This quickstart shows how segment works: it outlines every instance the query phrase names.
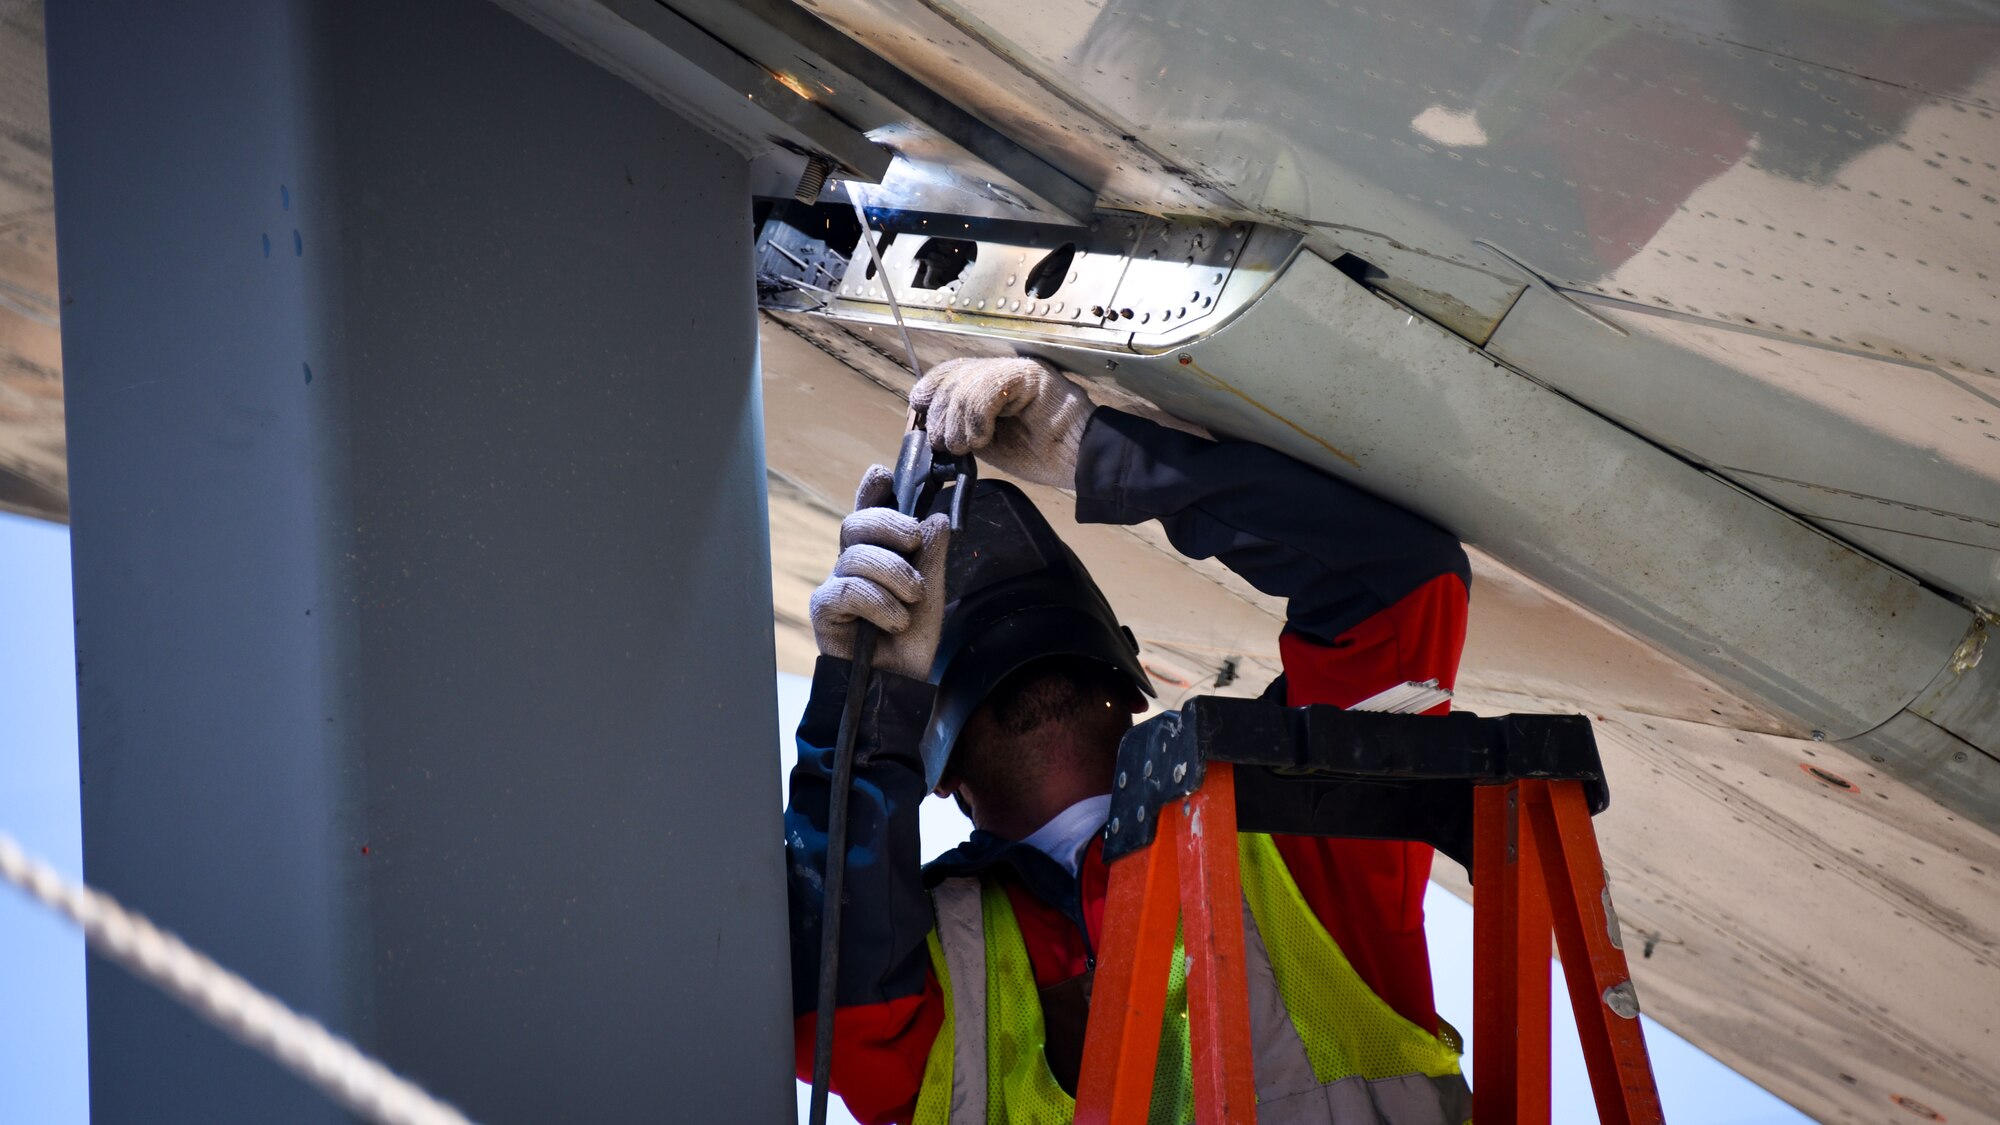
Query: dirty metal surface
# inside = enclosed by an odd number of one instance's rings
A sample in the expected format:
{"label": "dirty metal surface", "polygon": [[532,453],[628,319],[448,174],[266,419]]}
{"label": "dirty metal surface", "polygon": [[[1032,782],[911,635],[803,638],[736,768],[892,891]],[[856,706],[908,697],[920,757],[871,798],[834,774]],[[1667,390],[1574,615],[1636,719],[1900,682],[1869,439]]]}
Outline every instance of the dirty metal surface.
{"label": "dirty metal surface", "polygon": [[67,519],[67,484],[46,71],[40,0],[0,0],[0,510],[58,520]]}
{"label": "dirty metal surface", "polygon": [[[1562,387],[1570,370],[1653,407],[1648,438],[1676,451],[1711,446],[1721,430],[1764,447],[1733,478],[1848,542],[1957,597],[1991,606],[2000,580],[1988,547],[2000,454],[2000,267],[2000,14],[1988,6],[1938,1],[1739,7],[1695,0],[1663,6],[1505,0],[1492,4],[1186,0],[1164,5],[1127,0],[820,0],[815,11],[999,121],[1032,148],[1069,154],[1072,174],[1104,187],[1106,204],[1150,210],[1192,205],[1219,219],[1248,215],[1304,232],[1321,257],[1358,253],[1387,274],[1370,284],[1476,344],[1503,339],[1527,372]],[[1521,300],[1525,288],[1625,325],[1626,337]],[[1772,463],[1826,463],[1836,450],[1850,455],[1838,468],[1786,473]],[[1874,427],[1851,453],[1821,433]],[[1918,471],[1936,446],[1947,450],[1933,476]],[[1167,198],[1194,181],[1202,200]]]}
{"label": "dirty metal surface", "polygon": [[654,0],[499,0],[499,4],[533,27],[591,61],[610,70],[664,104],[680,110],[751,159],[782,154],[802,164],[809,154],[828,158],[838,173],[877,182],[886,172],[894,155],[814,99],[810,90],[749,59],[718,38]]}
{"label": "dirty metal surface", "polygon": [[[884,182],[892,192],[900,185],[949,186],[948,196],[925,202],[932,210],[958,210],[988,205],[1048,221],[1079,223],[1089,218],[1096,193],[1059,172],[973,116],[788,0],[674,0],[670,7],[770,71],[778,80],[893,150],[906,165]],[[619,0],[651,4],[657,0]]]}
{"label": "dirty metal surface", "polygon": [[[962,9],[907,0],[816,0],[803,6],[1006,134],[1020,141],[1080,183],[1097,188],[1099,206],[1157,214],[1198,214],[1229,219],[1249,214],[1219,184],[1195,171],[1170,150],[1156,150],[1149,141],[1115,126],[1059,68],[1039,68],[1036,60],[1013,51],[1005,34]],[[1057,28],[1074,28],[1091,17],[1089,5],[1036,5],[1031,18],[1050,20]],[[904,200],[888,195],[870,200],[886,206],[909,206]],[[1009,21],[1029,16],[1030,8],[1006,13]]]}
{"label": "dirty metal surface", "polygon": [[[1130,356],[1107,344],[1035,342],[1028,347],[1071,368],[1110,378],[1183,417],[1284,450],[1421,512],[1781,715],[1783,733],[1810,737],[1872,762],[1979,825],[2000,825],[2000,725],[1990,707],[1973,703],[1983,678],[1941,674],[1980,630],[1970,611],[1573,398],[1502,366],[1462,340],[1387,303],[1310,253],[1296,258],[1269,291],[1218,331],[1170,355]],[[1628,341],[1633,333],[1543,287],[1550,314],[1597,339]],[[1901,714],[1927,692],[1940,719]],[[950,325],[970,336],[993,335],[985,323]],[[1870,734],[1899,718],[1916,718],[1877,738]]]}
{"label": "dirty metal surface", "polygon": [[1315,225],[1307,229],[1305,248],[1332,262],[1348,254],[1360,260],[1363,283],[1387,293],[1409,307],[1474,344],[1486,344],[1528,285],[1516,272],[1505,267],[1489,268],[1443,259],[1372,231]]}
{"label": "dirty metal surface", "polygon": [[1624,337],[1596,330],[1564,302],[1533,290],[1522,298],[1487,345],[1489,351],[1615,420],[1971,602],[2000,607],[2000,396],[1964,375],[1827,343],[1793,340],[1755,327],[1661,313],[1632,304],[1586,298],[1596,313],[1627,329]]}
{"label": "dirty metal surface", "polygon": [[[1883,723],[1927,685],[1965,634],[1971,614],[1863,556],[1495,363],[1459,339],[1393,308],[1309,254],[1299,258],[1253,309],[1202,342],[1169,356],[1117,359],[1116,379],[1175,413],[1280,448],[1418,511],[1696,666],[1795,718],[1794,733],[1847,737]],[[1077,370],[1101,371],[1109,358],[1075,348],[1046,350]]]}
{"label": "dirty metal surface", "polygon": [[[1565,287],[1741,322],[1990,376],[1998,341],[1990,307],[2000,292],[2000,122],[1995,122],[2000,23],[1989,8],[1945,2],[1740,6],[1496,2],[1473,9],[1445,0],[1383,5],[1364,0],[1182,0],[1167,4],[1126,0],[818,0],[814,10],[1031,143],[1067,153],[1114,198],[1144,209],[1227,197],[1222,211],[1364,227],[1461,263],[1480,259],[1472,241],[1488,240]],[[1039,98],[1088,110],[1093,129],[1024,105]]]}

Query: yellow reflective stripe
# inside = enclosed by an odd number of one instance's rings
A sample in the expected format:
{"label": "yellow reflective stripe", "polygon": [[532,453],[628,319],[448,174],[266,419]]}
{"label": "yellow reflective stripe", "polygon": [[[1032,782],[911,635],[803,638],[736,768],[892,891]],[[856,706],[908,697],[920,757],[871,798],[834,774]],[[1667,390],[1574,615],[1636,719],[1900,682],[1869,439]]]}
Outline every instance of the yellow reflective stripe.
{"label": "yellow reflective stripe", "polygon": [[[1074,1116],[1074,1100],[1062,1090],[1047,1067],[1044,1026],[1038,990],[1019,926],[1004,887],[994,881],[983,888],[988,974],[988,1121],[1025,1124],[1068,1123]],[[1186,955],[1178,931],[1167,986],[1162,1031],[1148,1125],[1186,1125],[1194,1120],[1190,1049],[1186,1009]]]}
{"label": "yellow reflective stripe", "polygon": [[950,1097],[953,1082],[954,1026],[954,1000],[951,979],[937,931],[933,929],[927,936],[927,944],[934,973],[940,984],[945,1009],[943,1018],[929,1053],[912,1121],[913,1125],[949,1125]]}
{"label": "yellow reflective stripe", "polygon": [[1045,1031],[1037,988],[1023,938],[1004,888],[995,880],[985,880],[982,889],[987,975],[987,1120],[994,1125],[1066,1125],[1074,1118],[1074,1100],[1064,1092],[1049,1070],[1044,1050]]}
{"label": "yellow reflective stripe", "polygon": [[[1269,835],[1239,835],[1244,892],[1256,941],[1269,961],[1271,975],[1325,1098],[1334,1095],[1327,1087],[1353,1077],[1377,1082],[1411,1076],[1441,1079],[1459,1075],[1458,1054],[1437,1035],[1414,1026],[1373,993],[1310,910]],[[1074,1102],[1048,1071],[1040,998],[1022,934],[1003,885],[983,879],[979,888],[980,930],[985,962],[986,1120],[995,1125],[1066,1125],[1074,1117]],[[1149,1125],[1186,1125],[1194,1119],[1186,1006],[1186,955],[1177,933]],[[956,1010],[945,948],[935,930],[928,938],[932,964],[944,994],[946,1014],[928,1060],[914,1120],[920,1125],[952,1125]]]}
{"label": "yellow reflective stripe", "polygon": [[1324,1085],[1357,1075],[1372,1080],[1416,1074],[1439,1078],[1459,1073],[1458,1055],[1433,1032],[1417,1027],[1380,999],[1363,981],[1305,901],[1270,836],[1262,834],[1238,834],[1243,887],[1285,1005],[1300,1036],[1319,1082]]}

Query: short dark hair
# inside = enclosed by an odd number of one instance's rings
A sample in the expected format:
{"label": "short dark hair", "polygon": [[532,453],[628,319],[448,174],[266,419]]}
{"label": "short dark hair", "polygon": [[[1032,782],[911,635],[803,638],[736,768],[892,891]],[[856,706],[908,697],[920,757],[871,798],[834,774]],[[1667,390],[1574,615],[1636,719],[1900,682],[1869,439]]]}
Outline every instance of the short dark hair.
{"label": "short dark hair", "polygon": [[1115,761],[1118,742],[1133,723],[1130,702],[1136,691],[1122,673],[1099,661],[1074,657],[1052,657],[1034,661],[1010,674],[985,697],[966,722],[952,755],[950,770],[984,793],[1002,793],[1054,764],[1050,755],[1084,756],[1086,765],[1102,768],[1108,778]]}

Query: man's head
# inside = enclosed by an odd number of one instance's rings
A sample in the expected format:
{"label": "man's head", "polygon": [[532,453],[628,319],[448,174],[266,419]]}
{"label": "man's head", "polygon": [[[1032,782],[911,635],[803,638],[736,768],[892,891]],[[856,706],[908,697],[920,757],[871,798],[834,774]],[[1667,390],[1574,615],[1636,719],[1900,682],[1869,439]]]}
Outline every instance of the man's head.
{"label": "man's head", "polygon": [[[1047,732],[1031,733],[1046,726],[1067,740],[1084,713],[1114,711],[1122,724],[1142,695],[1152,693],[1133,634],[1118,623],[1116,615],[1080,561],[1019,489],[1005,481],[981,480],[963,506],[963,526],[951,535],[944,583],[948,598],[930,679],[938,690],[920,747],[927,785],[941,789],[978,715],[982,742],[992,747],[1034,747],[1046,741]],[[989,770],[985,787],[974,781],[968,791],[974,804],[983,795],[990,810],[1008,780]],[[1003,751],[989,748],[986,758],[1005,762]],[[1066,685],[1088,685],[1077,696]],[[1108,738],[1108,754],[1122,726]],[[1050,727],[1050,716],[1063,717]]]}
{"label": "man's head", "polygon": [[1078,800],[1109,792],[1119,741],[1132,724],[1132,714],[1144,710],[1144,698],[1126,674],[1093,659],[1059,656],[1038,660],[1015,671],[989,692],[965,723],[937,792],[953,796],[978,828],[1012,839],[1021,839]]}

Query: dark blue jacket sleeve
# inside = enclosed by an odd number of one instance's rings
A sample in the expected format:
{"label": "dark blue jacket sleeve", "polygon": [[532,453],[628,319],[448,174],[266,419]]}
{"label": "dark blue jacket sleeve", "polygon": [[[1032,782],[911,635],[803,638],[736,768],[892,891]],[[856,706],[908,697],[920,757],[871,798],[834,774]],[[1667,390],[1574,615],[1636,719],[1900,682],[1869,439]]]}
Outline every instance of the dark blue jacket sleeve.
{"label": "dark blue jacket sleeve", "polygon": [[1289,599],[1287,629],[1324,645],[1440,574],[1456,574],[1469,585],[1469,562],[1457,538],[1423,518],[1283,454],[1252,443],[1203,439],[1107,407],[1093,413],[1082,441],[1076,477],[1078,521],[1128,525],[1158,519],[1176,549],[1193,558],[1217,558],[1262,592]]}
{"label": "dark blue jacket sleeve", "polygon": [[[931,708],[933,688],[924,682],[878,671],[872,677],[859,730],[850,806],[841,962],[836,992],[839,1007],[876,1003],[922,992],[928,968],[926,937],[933,925],[932,905],[921,883],[918,808],[927,794],[917,747]],[[798,759],[790,781],[790,802],[785,818],[795,1016],[813,1011],[816,995],[834,748],[850,670],[849,662],[822,656],[817,663],[809,700],[797,733]]]}

